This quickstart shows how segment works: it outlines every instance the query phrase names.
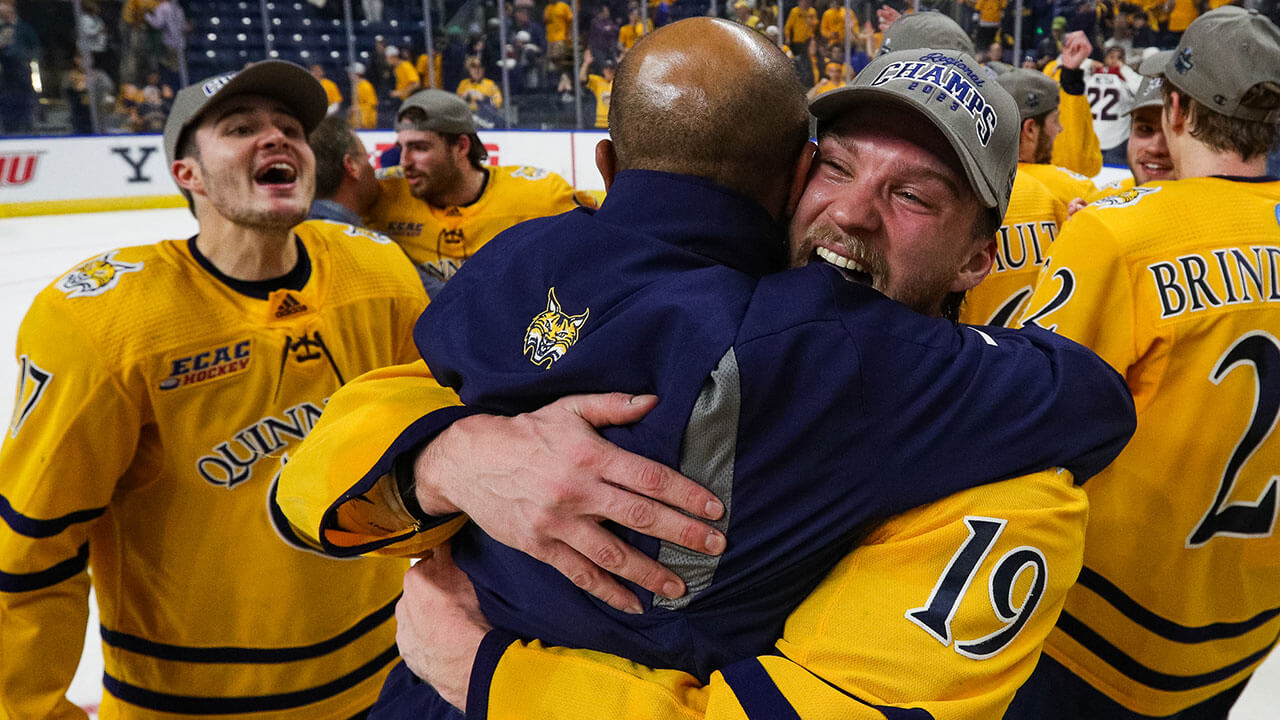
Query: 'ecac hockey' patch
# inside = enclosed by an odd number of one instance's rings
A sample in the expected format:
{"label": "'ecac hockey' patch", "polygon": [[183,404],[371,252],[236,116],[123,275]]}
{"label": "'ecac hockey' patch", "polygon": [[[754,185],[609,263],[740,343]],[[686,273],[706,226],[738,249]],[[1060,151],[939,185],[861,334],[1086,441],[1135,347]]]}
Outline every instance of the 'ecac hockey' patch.
{"label": "'ecac hockey' patch", "polygon": [[67,298],[74,298],[100,295],[115,287],[121,277],[127,273],[143,270],[143,263],[129,263],[113,259],[117,252],[113,250],[85,263],[69,272],[56,282],[57,289],[67,294]]}
{"label": "'ecac hockey' patch", "polygon": [[1134,205],[1138,202],[1145,196],[1159,191],[1161,187],[1158,186],[1154,187],[1137,187],[1109,196],[1100,199],[1090,204],[1094,207],[1103,208],[1115,208],[1126,207]]}
{"label": "'ecac hockey' patch", "polygon": [[248,368],[251,360],[252,342],[248,339],[174,359],[169,360],[169,374],[159,385],[160,390],[169,390],[203,383],[241,373]]}

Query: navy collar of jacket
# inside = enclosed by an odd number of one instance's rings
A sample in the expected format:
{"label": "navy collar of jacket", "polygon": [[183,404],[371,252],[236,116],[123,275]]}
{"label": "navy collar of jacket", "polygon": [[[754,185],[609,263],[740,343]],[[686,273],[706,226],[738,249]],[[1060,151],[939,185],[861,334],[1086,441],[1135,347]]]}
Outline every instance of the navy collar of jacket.
{"label": "navy collar of jacket", "polygon": [[626,170],[618,173],[595,217],[600,221],[643,233],[701,255],[754,277],[786,269],[787,243],[784,228],[772,218],[758,202],[703,178],[649,170]]}

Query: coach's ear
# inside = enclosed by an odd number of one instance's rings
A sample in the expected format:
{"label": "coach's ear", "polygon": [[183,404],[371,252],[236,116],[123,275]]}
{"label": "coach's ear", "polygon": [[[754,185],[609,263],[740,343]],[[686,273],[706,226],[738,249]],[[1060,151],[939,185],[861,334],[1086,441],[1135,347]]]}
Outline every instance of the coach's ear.
{"label": "coach's ear", "polygon": [[789,218],[794,214],[807,183],[809,173],[818,154],[818,147],[813,141],[807,141],[802,149],[792,176],[783,216],[784,220]]}
{"label": "coach's ear", "polygon": [[595,147],[595,160],[597,168],[601,175],[607,192],[614,180],[618,171],[618,161],[614,145],[610,139],[603,139]]}

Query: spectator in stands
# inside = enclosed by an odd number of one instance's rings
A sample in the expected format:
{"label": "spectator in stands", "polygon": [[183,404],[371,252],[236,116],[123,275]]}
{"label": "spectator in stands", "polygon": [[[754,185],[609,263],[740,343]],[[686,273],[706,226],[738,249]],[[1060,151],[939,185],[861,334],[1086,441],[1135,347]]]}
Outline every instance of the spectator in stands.
{"label": "spectator in stands", "polygon": [[1055,58],[1061,53],[1067,24],[1067,17],[1057,16],[1052,19],[1050,33],[1040,40],[1036,47],[1036,55],[1041,58]]}
{"label": "spectator in stands", "polygon": [[[760,16],[746,0],[737,0],[733,4],[733,11],[734,15],[732,19],[739,24],[758,31],[762,31],[762,22]],[[638,11],[633,11],[638,16]]]}
{"label": "spectator in stands", "polygon": [[466,75],[465,65],[467,56],[467,48],[465,35],[461,28],[455,25],[451,25],[446,28],[444,47],[442,54],[443,87],[456,87]]}
{"label": "spectator in stands", "polygon": [[394,66],[388,63],[387,53],[388,49],[387,42],[381,37],[375,37],[373,51],[370,55],[367,78],[372,85],[379,98],[389,98],[391,91],[395,88]]}
{"label": "spectator in stands", "polygon": [[365,66],[359,62],[355,62],[348,69],[348,75],[353,89],[354,99],[350,111],[350,122],[352,126],[361,129],[372,129],[377,127],[378,111],[378,99],[374,87],[370,81],[365,78],[366,70]]}
{"label": "spectator in stands", "polygon": [[579,76],[581,83],[596,97],[596,109],[594,127],[603,129],[608,127],[608,118],[615,68],[614,61],[605,59],[601,64],[601,74],[589,73],[595,56],[589,48],[584,54]]}
{"label": "spectator in stands", "polygon": [[87,50],[91,53],[93,67],[106,71],[117,71],[119,60],[114,58],[114,50],[109,40],[106,24],[101,16],[98,0],[84,0],[77,23],[78,31],[77,50]]}
{"label": "spectator in stands", "polygon": [[[186,19],[181,7],[176,0],[160,0],[153,10],[144,16],[151,29],[149,33],[153,49],[156,53],[156,63],[159,69],[163,70],[170,82],[179,82],[180,63],[179,54],[185,52],[185,35],[188,30]],[[159,43],[155,42],[158,34]]]}
{"label": "spectator in stands", "polygon": [[310,66],[310,74],[318,80],[325,91],[328,103],[328,107],[326,113],[327,116],[334,116],[339,113],[344,99],[342,94],[336,83],[326,77],[325,70],[321,64],[315,63]]}
{"label": "spectator in stands", "polygon": [[[652,21],[642,21],[640,10],[633,6],[629,11],[627,24],[621,27],[618,34],[618,54],[619,58],[635,44],[642,35],[653,31]],[[747,25],[759,30],[759,22],[757,17],[755,26]],[[744,0],[739,0],[740,4]]]}
{"label": "spectator in stands", "polygon": [[155,9],[160,0],[126,0],[121,12],[122,58],[119,72],[121,84],[127,83],[137,85],[141,83],[146,73],[155,68],[155,62],[161,46],[160,33],[147,22],[146,15]]}
{"label": "spectator in stands", "polygon": [[602,3],[592,19],[588,36],[588,47],[595,57],[601,61],[615,59],[620,29],[613,17],[608,3]]}
{"label": "spectator in stands", "polygon": [[833,60],[826,63],[825,70],[825,76],[821,81],[810,88],[807,94],[808,99],[812,99],[820,95],[838,88],[845,86],[846,82],[843,76],[845,68],[841,63]]}
{"label": "spectator in stands", "polygon": [[443,66],[442,37],[435,37],[434,54],[430,56],[425,52],[419,53],[415,66],[420,79],[421,87],[431,87],[437,89],[443,89]]}
{"label": "spectator in stands", "polygon": [[509,56],[514,64],[513,71],[510,76],[511,90],[513,94],[531,91],[537,91],[542,85],[543,78],[542,67],[542,61],[543,55],[542,48],[534,43],[529,32],[525,30],[520,30],[516,32],[510,47]]}
{"label": "spectator in stands", "polygon": [[32,130],[36,105],[36,94],[32,83],[30,62],[39,56],[40,48],[38,37],[34,29],[18,16],[14,0],[0,0],[0,131],[6,134],[28,133]]}
{"label": "spectator in stands", "polygon": [[1149,18],[1146,12],[1140,10],[1131,14],[1130,18],[1131,32],[1131,40],[1133,48],[1143,48],[1154,47],[1158,45],[1158,39],[1156,33],[1149,23]]}
{"label": "spectator in stands", "polygon": [[385,56],[388,64],[392,69],[394,80],[394,87],[389,95],[398,101],[402,101],[415,91],[421,88],[421,78],[410,59],[407,50],[403,50],[394,46],[388,46],[385,51]]}
{"label": "spectator in stands", "polygon": [[309,213],[308,219],[326,219],[358,226],[362,226],[362,217],[379,197],[381,190],[364,144],[347,122],[337,117],[330,116],[325,118],[309,135],[308,141],[316,157],[316,194]]}
{"label": "spectator in stands", "polygon": [[89,72],[85,70],[81,54],[77,53],[72,56],[73,67],[63,74],[61,85],[63,97],[67,102],[71,117],[72,134],[87,135],[97,132],[92,121],[91,103],[95,102],[99,112],[99,130],[105,127],[106,113],[113,99],[114,85],[109,76],[101,69],[95,66]]}
{"label": "spectator in stands", "polygon": [[808,43],[815,35],[818,24],[817,12],[812,6],[811,0],[798,0],[798,4],[790,9],[783,28],[783,33],[785,41],[791,49],[794,57],[808,57]]}
{"label": "spectator in stands", "polygon": [[471,58],[467,64],[469,76],[459,84],[456,94],[467,102],[478,126],[492,129],[501,119],[497,111],[503,107],[503,99],[501,91],[493,81],[485,76],[484,65],[478,58]]}
{"label": "spectator in stands", "polygon": [[361,6],[364,13],[365,19],[371,22],[381,23],[383,19],[383,0],[361,0]]}
{"label": "spectator in stands", "polygon": [[842,0],[832,0],[831,5],[822,13],[819,30],[823,40],[829,48],[839,48],[839,54],[843,54],[843,48],[846,32],[854,30],[858,27],[858,19],[856,13],[851,11],[847,12]]}
{"label": "spectator in stands", "polygon": [[573,21],[573,11],[569,4],[561,0],[550,0],[545,7],[543,19],[548,50],[548,57],[553,73],[565,70],[571,66],[569,34],[571,30]]}

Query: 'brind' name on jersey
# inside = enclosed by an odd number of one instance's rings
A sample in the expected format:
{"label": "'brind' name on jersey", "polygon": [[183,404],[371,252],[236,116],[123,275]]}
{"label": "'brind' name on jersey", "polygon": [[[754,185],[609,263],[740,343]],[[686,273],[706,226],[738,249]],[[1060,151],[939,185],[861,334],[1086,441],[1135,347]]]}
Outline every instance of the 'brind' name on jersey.
{"label": "'brind' name on jersey", "polygon": [[1250,246],[1247,251],[1234,247],[1178,256],[1176,260],[1155,262],[1146,266],[1152,277],[1161,308],[1161,320],[1186,313],[1242,304],[1280,302],[1280,278],[1277,267],[1280,262],[1280,246]]}

